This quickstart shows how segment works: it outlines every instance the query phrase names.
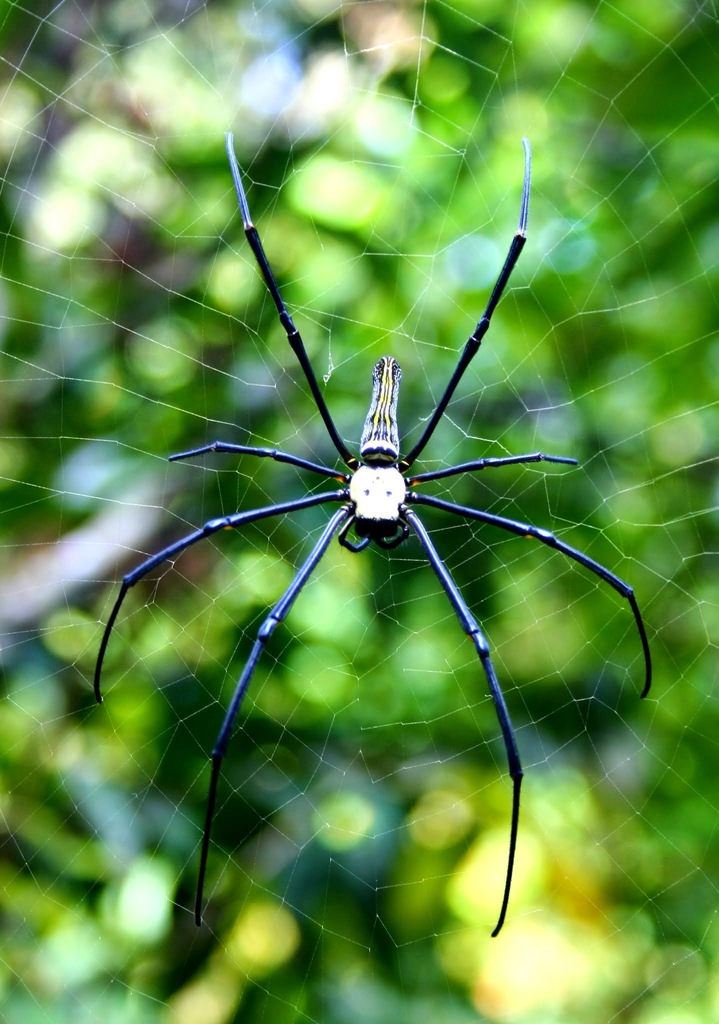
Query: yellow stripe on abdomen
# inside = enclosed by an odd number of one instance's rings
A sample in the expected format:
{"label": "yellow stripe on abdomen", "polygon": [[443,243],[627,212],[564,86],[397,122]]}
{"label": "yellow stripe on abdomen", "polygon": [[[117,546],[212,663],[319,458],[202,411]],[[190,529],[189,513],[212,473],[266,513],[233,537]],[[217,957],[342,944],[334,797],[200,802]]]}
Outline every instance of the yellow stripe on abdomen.
{"label": "yellow stripe on abdomen", "polygon": [[401,370],[397,360],[390,356],[383,356],[376,364],[373,370],[373,388],[370,406],[365,422],[360,443],[360,455],[367,463],[378,462],[394,463],[399,459],[399,437],[397,421],[397,407]]}

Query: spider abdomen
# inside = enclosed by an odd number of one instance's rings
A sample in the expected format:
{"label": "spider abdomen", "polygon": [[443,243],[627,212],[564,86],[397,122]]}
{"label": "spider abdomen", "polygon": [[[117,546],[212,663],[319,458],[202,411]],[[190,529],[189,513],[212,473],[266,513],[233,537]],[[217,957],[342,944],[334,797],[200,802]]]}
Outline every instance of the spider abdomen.
{"label": "spider abdomen", "polygon": [[400,507],[405,501],[407,490],[405,480],[397,468],[393,466],[379,466],[361,465],[351,478],[349,489],[350,497],[354,505],[355,518],[359,521],[365,521],[376,524],[381,523],[396,524],[400,517]]}
{"label": "spider abdomen", "polygon": [[380,463],[391,464],[396,463],[399,457],[399,435],[397,421],[397,407],[399,386],[401,378],[401,370],[396,358],[389,356],[382,356],[373,368],[373,387],[371,401],[360,441],[360,453],[362,458],[372,464]]}

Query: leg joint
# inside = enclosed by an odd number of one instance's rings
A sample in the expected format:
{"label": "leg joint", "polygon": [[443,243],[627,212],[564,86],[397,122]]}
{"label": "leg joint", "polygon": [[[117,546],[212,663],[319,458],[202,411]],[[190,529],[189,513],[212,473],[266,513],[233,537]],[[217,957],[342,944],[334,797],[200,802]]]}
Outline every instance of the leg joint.
{"label": "leg joint", "polygon": [[266,642],[280,623],[281,620],[271,615],[262,623],[257,634],[257,640],[263,643]]}

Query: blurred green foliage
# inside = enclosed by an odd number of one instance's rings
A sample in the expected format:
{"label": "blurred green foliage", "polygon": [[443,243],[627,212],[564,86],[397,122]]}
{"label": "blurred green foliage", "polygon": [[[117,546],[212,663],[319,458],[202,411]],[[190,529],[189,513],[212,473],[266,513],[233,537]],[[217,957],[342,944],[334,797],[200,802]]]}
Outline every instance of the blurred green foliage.
{"label": "blurred green foliage", "polygon": [[[427,2],[288,0],[272,5],[66,0],[3,10],[0,77],[2,381],[0,467],[3,507],[2,911],[1,1013],[8,1022],[352,1021],[666,1022],[715,1020],[717,1012],[717,810],[712,788],[718,718],[717,442],[719,414],[717,119],[719,27],[711,4]],[[409,448],[481,311],[517,224],[525,134],[534,148],[529,241],[487,338],[430,446],[423,467],[538,449],[579,457],[582,468],[528,467],[451,480],[431,492],[551,528],[633,584],[648,622],[656,672],[654,693],[640,704],[641,650],[625,603],[561,556],[487,529],[426,514],[438,547],[488,634],[527,770],[514,889],[505,931],[492,941],[506,860],[511,791],[498,726],[476,658],[415,542],[355,557],[333,544],[261,663],[224,765],[208,873],[206,927],[196,930],[191,912],[212,745],[256,628],[321,530],[327,511],[311,510],[197,545],[130,593],[107,654],[104,705],[94,706],[90,682],[102,628],[123,572],[209,517],[295,497],[318,484],[292,468],[216,456],[168,466],[166,454],[219,439],[276,446],[322,462],[334,455],[244,240],[222,139],[233,128],[254,218],[343,436],[354,446],[367,408],[372,363],[387,350],[402,362],[401,426]]]}

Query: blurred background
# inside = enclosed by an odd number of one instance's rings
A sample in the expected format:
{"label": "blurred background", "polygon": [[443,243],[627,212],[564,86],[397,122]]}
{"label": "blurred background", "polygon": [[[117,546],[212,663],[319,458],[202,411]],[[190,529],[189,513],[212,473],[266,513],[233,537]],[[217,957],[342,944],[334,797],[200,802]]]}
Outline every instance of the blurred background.
{"label": "blurred background", "polygon": [[[704,1022],[719,1014],[716,763],[719,590],[717,562],[719,29],[711,3],[408,2],[63,0],[3,7],[0,90],[2,592],[2,855],[2,1019],[14,1022],[425,1022]],[[489,639],[526,770],[514,889],[503,933],[490,939],[501,902],[512,803],[504,747],[483,673],[416,541],[355,556],[333,543],[261,662],[224,762],[209,860],[204,928],[195,928],[192,909],[213,742],[257,628],[328,521],[323,507],[216,536],[157,569],[128,595],[107,651],[102,707],[94,703],[91,680],[99,642],[124,572],[211,517],[296,497],[327,484],[292,467],[218,454],[170,465],[166,455],[218,439],[282,448],[331,465],[336,457],[245,242],[223,144],[231,128],[255,221],[343,438],[355,450],[367,408],[373,362],[391,352],[403,365],[400,422],[406,452],[430,412],[485,304],[519,219],[525,134],[534,154],[528,243],[487,336],[418,469],[537,449],[579,459],[580,466],[514,466],[425,485],[428,492],[546,527],[634,585],[656,663],[654,689],[644,702],[642,651],[627,603],[600,581],[549,548],[427,510],[422,517]]]}

